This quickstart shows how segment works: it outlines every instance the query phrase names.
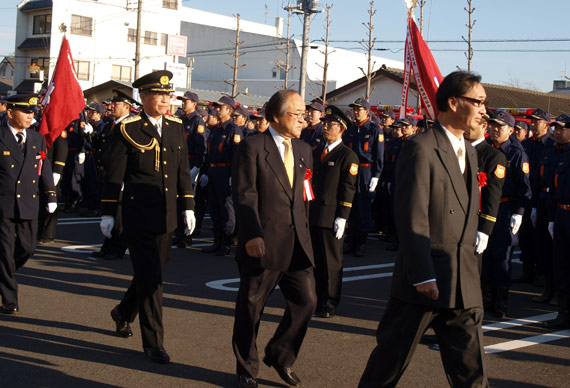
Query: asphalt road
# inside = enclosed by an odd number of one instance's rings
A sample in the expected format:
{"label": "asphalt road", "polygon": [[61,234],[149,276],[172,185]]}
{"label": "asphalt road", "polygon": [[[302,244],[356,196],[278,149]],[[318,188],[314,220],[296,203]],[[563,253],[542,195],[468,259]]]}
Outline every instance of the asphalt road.
{"label": "asphalt road", "polygon": [[[142,351],[138,320],[133,324],[134,336],[127,339],[116,337],[109,312],[118,302],[130,281],[132,270],[128,257],[117,261],[94,260],[89,258],[90,246],[102,243],[97,219],[79,217],[75,214],[62,214],[59,224],[56,243],[38,247],[36,254],[18,274],[20,314],[0,317],[0,387],[235,387],[235,363],[231,342],[238,273],[233,256],[219,257],[199,252],[200,247],[209,242],[211,233],[204,231],[193,248],[174,249],[164,275],[164,306],[165,346],[173,361],[168,365],[156,365],[146,360]],[[386,244],[370,236],[365,258],[345,257],[345,281],[343,285],[343,297],[336,316],[330,319],[313,318],[294,369],[303,382],[302,387],[356,387],[369,355],[375,344],[375,330],[388,300],[394,253],[385,250]],[[570,387],[570,330],[554,333],[541,328],[540,321],[553,317],[554,307],[529,301],[539,290],[531,285],[516,285],[510,294],[508,318],[500,322],[488,314],[484,323],[487,370],[492,387]],[[446,387],[447,383],[438,350],[420,344],[400,383],[399,387]],[[261,352],[275,329],[283,312],[284,300],[278,289],[272,295],[264,312],[257,346]],[[261,364],[258,382],[264,387],[285,387],[276,372]],[[515,263],[514,276],[520,271],[520,265]]]}

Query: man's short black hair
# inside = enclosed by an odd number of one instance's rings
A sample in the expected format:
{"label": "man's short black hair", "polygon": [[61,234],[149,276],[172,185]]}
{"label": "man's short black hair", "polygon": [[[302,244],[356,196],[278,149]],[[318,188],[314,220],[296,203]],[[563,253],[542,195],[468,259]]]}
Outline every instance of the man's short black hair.
{"label": "man's short black hair", "polygon": [[283,115],[288,110],[287,101],[290,95],[298,93],[296,91],[289,89],[284,89],[280,90],[273,95],[267,103],[265,107],[265,118],[270,122],[275,122],[274,118]]}
{"label": "man's short black hair", "polygon": [[455,71],[446,76],[440,85],[436,94],[436,104],[439,111],[444,112],[449,109],[448,100],[449,98],[463,96],[477,84],[481,82],[481,76],[472,72],[462,71]]}

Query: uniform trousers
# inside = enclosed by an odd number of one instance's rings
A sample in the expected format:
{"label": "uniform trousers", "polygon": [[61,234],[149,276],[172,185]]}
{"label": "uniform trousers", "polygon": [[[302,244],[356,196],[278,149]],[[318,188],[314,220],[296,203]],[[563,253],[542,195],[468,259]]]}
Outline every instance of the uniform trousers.
{"label": "uniform trousers", "polygon": [[540,196],[538,201],[537,212],[537,217],[535,233],[532,237],[533,238],[536,251],[537,262],[537,266],[540,274],[544,275],[545,288],[550,289],[554,288],[553,271],[553,245],[552,238],[548,230],[548,211],[548,198],[545,196]]}
{"label": "uniform trousers", "polygon": [[468,309],[444,309],[409,303],[397,299],[391,298],[377,329],[377,345],[372,352],[358,386],[360,388],[395,387],[409,363],[417,345],[429,324],[434,329],[440,348],[440,353],[449,383],[452,387],[487,387],[488,383],[484,372],[483,357],[484,353],[482,327],[483,310],[482,306]]}
{"label": "uniform trousers", "polygon": [[126,237],[134,272],[133,280],[124,295],[118,307],[119,312],[123,320],[133,322],[138,312],[142,336],[143,348],[163,348],[163,338],[164,332],[162,318],[162,300],[163,288],[162,276],[164,267],[170,257],[171,241],[171,233],[156,234],[143,231],[124,230]]}
{"label": "uniform trousers", "polygon": [[342,247],[343,239],[337,239],[332,228],[311,227],[311,234],[314,253],[315,265],[314,274],[315,272],[317,300],[317,309],[327,305],[331,307],[337,307],[340,301],[341,295],[343,268],[343,256]]}
{"label": "uniform trousers", "polygon": [[555,215],[554,238],[553,258],[554,270],[554,279],[556,290],[561,298],[570,298],[570,211],[558,209]]}
{"label": "uniform trousers", "polygon": [[229,181],[231,174],[231,167],[212,167],[210,170],[208,188],[209,192],[209,208],[213,223],[213,228],[215,232],[222,232],[227,236],[231,236],[235,228],[235,214],[233,204],[231,188]]}
{"label": "uniform trousers", "polygon": [[15,276],[16,271],[24,265],[33,254],[36,246],[37,238],[37,219],[33,220],[25,220],[2,218],[0,221],[0,293],[3,304],[18,304],[18,285]]}
{"label": "uniform trousers", "polygon": [[511,235],[510,221],[512,214],[510,202],[505,202],[500,204],[497,216],[496,224],[490,237],[488,246],[483,255],[482,278],[482,282],[498,288],[510,288],[512,284],[511,277],[511,253],[513,246],[518,243],[517,235]]}
{"label": "uniform trousers", "polygon": [[[54,213],[49,213],[47,210],[47,196],[41,195],[39,198],[39,205],[38,236],[39,239],[46,239],[50,240],[55,239],[59,209],[55,209]],[[56,187],[56,192],[58,191],[59,185],[59,181]],[[40,190],[43,190],[43,187],[40,182]]]}

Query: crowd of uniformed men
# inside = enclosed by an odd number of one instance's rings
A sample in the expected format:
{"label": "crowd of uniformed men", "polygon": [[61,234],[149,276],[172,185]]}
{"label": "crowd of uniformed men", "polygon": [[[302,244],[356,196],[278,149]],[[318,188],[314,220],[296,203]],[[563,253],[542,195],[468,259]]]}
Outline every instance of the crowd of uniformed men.
{"label": "crowd of uniformed men", "polygon": [[[486,119],[478,130],[469,131],[464,135],[477,149],[479,161],[480,213],[476,252],[483,255],[482,290],[486,310],[501,318],[507,315],[509,289],[513,282],[532,282],[543,289],[541,294],[532,301],[558,305],[557,319],[544,323],[549,328],[570,328],[570,117],[564,114],[552,119],[548,112],[538,109],[519,121],[505,111],[488,109]],[[0,102],[1,147],[0,175],[3,199],[0,208],[2,240],[0,282],[3,313],[15,313],[19,310],[14,273],[30,256],[37,237],[39,244],[49,244],[55,239],[57,212],[77,211],[84,216],[99,217],[106,201],[104,184],[117,168],[129,170],[130,166],[119,166],[112,149],[124,137],[141,152],[155,153],[152,145],[141,145],[126,129],[142,115],[140,104],[122,90],[113,90],[113,95],[102,103],[90,103],[75,121],[64,130],[48,151],[36,133],[42,115],[33,96],[11,96]],[[315,254],[318,302],[316,315],[332,317],[339,302],[342,279],[342,255],[349,253],[362,258],[370,232],[391,243],[386,249],[398,250],[398,237],[394,225],[393,198],[394,188],[403,177],[395,174],[398,156],[404,144],[417,133],[429,130],[432,122],[417,115],[398,119],[392,110],[372,111],[368,101],[359,97],[346,112],[315,99],[306,104],[305,126],[300,136],[314,151],[313,182],[315,197],[311,209],[311,230]],[[196,93],[189,91],[177,97],[182,106],[165,120],[151,125],[183,125],[185,144],[172,143],[172,147],[187,151],[188,165],[181,163],[192,183],[196,224],[193,236],[199,236],[205,212],[209,213],[213,222],[214,242],[201,251],[221,256],[229,254],[237,229],[248,225],[237,225],[232,196],[232,163],[243,139],[265,132],[270,126],[262,107],[254,110],[238,104],[228,95],[212,102],[202,101]],[[123,226],[121,207],[132,192],[116,188],[118,200],[114,209],[112,228],[96,257],[112,260],[122,258],[129,244]],[[179,202],[176,232],[171,236],[178,247],[191,246],[191,236],[186,236],[190,222]],[[14,230],[23,227],[19,220],[33,220],[38,214],[28,214],[30,205],[19,200],[22,194],[40,198],[39,220],[14,241]],[[512,280],[511,264],[514,246],[520,247],[524,270],[522,276]],[[119,335],[132,336],[128,325],[134,317],[121,316],[116,308],[112,314]],[[59,209],[53,213],[54,186],[60,188]],[[349,150],[334,158],[332,152],[340,142]],[[330,129],[340,123],[340,137],[334,138]],[[34,181],[26,192],[20,190],[20,182]],[[156,90],[170,92],[161,77]],[[330,218],[322,215],[326,206],[333,206]],[[319,228],[330,229],[330,235],[319,234]],[[21,116],[31,117],[30,123],[22,121]],[[129,200],[143,193],[135,191]],[[49,163],[37,164],[44,160],[43,151]],[[28,133],[22,142],[19,133]],[[479,107],[486,102],[473,100]],[[41,180],[48,173],[54,178]]]}

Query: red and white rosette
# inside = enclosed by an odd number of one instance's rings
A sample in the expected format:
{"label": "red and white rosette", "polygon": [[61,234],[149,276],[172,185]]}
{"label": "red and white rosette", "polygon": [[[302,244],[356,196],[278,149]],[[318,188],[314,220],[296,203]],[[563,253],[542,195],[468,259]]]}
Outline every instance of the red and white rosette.
{"label": "red and white rosette", "polygon": [[306,169],[305,175],[303,183],[303,189],[304,187],[303,193],[304,201],[310,201],[314,199],[315,198],[310,180],[312,176],[312,173],[310,169]]}
{"label": "red and white rosette", "polygon": [[41,176],[41,172],[43,163],[43,160],[46,159],[46,155],[45,152],[41,151],[38,156],[39,161],[38,166],[38,176]]}

